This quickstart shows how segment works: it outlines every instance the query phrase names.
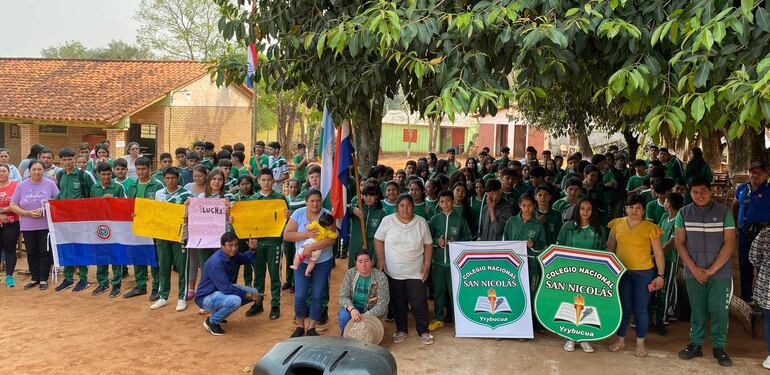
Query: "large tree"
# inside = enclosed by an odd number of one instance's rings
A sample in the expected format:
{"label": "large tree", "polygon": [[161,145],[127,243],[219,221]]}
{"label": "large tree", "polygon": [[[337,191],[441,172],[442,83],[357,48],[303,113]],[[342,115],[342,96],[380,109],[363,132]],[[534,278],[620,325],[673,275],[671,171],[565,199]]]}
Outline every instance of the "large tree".
{"label": "large tree", "polygon": [[41,56],[45,58],[84,59],[107,59],[130,60],[143,60],[152,59],[153,55],[150,50],[139,46],[127,43],[121,40],[113,40],[105,47],[87,48],[79,41],[68,41],[59,45],[45,48],[41,52]]}
{"label": "large tree", "polygon": [[133,18],[140,23],[137,38],[140,45],[153,51],[165,58],[204,61],[212,60],[226,51],[228,42],[219,35],[217,25],[220,16],[218,6],[209,0],[141,0],[137,11]]}

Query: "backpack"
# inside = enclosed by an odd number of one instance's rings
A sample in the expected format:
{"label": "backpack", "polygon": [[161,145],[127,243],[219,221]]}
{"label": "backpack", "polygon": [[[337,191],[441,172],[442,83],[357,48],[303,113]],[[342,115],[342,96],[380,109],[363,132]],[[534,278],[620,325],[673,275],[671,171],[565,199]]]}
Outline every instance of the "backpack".
{"label": "backpack", "polygon": [[[78,169],[78,178],[80,185],[81,194],[83,198],[90,198],[90,190],[85,183],[85,179],[84,175],[85,173],[82,169]],[[57,186],[61,187],[61,180],[66,172],[63,169],[57,172],[56,178]]]}

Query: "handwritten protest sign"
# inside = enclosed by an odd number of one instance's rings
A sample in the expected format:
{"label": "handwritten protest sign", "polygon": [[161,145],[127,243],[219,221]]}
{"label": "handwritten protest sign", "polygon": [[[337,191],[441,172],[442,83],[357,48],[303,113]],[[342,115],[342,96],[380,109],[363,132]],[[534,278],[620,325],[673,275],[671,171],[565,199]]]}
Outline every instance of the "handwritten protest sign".
{"label": "handwritten protest sign", "polygon": [[287,209],[286,200],[274,199],[276,200],[265,200],[243,201],[234,203],[231,209],[230,213],[233,220],[233,226],[238,237],[243,239],[248,238],[275,237],[280,237],[286,221],[283,211]]}
{"label": "handwritten protest sign", "polygon": [[226,200],[217,198],[189,198],[188,217],[188,232],[189,234],[187,248],[199,248],[208,249],[220,247],[220,238],[225,231],[226,223]]}
{"label": "handwritten protest sign", "polygon": [[171,203],[163,202],[147,199],[135,199],[134,218],[132,228],[132,232],[136,235],[177,242],[181,242],[184,217],[185,206]]}

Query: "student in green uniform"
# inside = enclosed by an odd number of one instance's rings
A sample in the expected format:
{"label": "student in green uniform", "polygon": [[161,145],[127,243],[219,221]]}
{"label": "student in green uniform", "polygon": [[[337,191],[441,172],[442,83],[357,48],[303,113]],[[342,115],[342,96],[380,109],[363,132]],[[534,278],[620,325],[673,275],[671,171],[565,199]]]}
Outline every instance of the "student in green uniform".
{"label": "student in green uniform", "polygon": [[664,205],[666,211],[663,216],[659,224],[663,232],[661,239],[665,261],[664,288],[654,292],[651,301],[651,307],[654,327],[661,336],[667,335],[667,330],[665,326],[669,315],[673,316],[673,311],[676,304],[677,287],[676,282],[676,274],[678,270],[679,262],[679,257],[676,249],[674,236],[675,228],[675,220],[679,211],[684,205],[684,199],[682,195],[675,193],[669,193],[666,197]]}
{"label": "student in green uniform", "polygon": [[635,174],[630,177],[626,185],[626,189],[629,195],[634,194],[640,193],[642,189],[643,183],[645,180],[649,181],[649,177],[647,173],[647,168],[646,163],[643,159],[638,159],[633,163]]}
{"label": "student in green uniform", "polygon": [[570,220],[573,216],[574,209],[583,196],[582,191],[582,182],[579,178],[573,177],[567,179],[565,186],[566,195],[562,198],[558,199],[553,205],[553,209],[560,212],[563,221]]}
{"label": "student in green uniform", "polygon": [[671,191],[673,187],[673,180],[667,178],[663,178],[655,181],[653,185],[653,189],[655,200],[647,203],[645,211],[645,218],[650,221],[659,225],[665,213],[664,205],[666,197]]}
{"label": "student in green uniform", "polygon": [[[177,163],[177,168],[181,170],[186,169],[187,165],[186,162],[186,158],[190,150],[186,148],[182,147],[179,147],[175,149],[175,155],[174,153]],[[162,153],[161,156],[163,155]]]}
{"label": "student in green uniform", "polygon": [[[150,177],[157,181],[162,185],[165,183],[163,176],[163,171],[167,168],[172,166],[173,162],[172,157],[170,153],[162,153],[159,158],[160,166],[158,170]],[[153,195],[150,199],[154,199],[154,192]],[[180,174],[184,173],[180,169]],[[186,161],[186,155],[185,157],[185,163]]]}
{"label": "student in green uniform", "polygon": [[114,162],[110,157],[109,149],[107,145],[108,144],[100,143],[95,146],[96,159],[92,159],[88,161],[86,168],[87,171],[93,173],[99,161],[103,161],[107,162],[111,167]]}
{"label": "student in green uniform", "polygon": [[564,223],[559,232],[556,243],[560,245],[595,250],[607,250],[608,231],[601,223],[597,211],[594,210],[592,201],[585,199],[581,199],[577,205],[577,209],[573,210],[572,216],[570,220]]}
{"label": "student in green uniform", "polygon": [[[253,199],[254,193],[254,181],[250,174],[240,175],[238,179],[238,185],[239,189],[238,192],[233,195],[233,202],[246,201]],[[244,285],[248,287],[253,287],[253,267],[251,263],[243,265],[244,269],[243,273]],[[248,240],[239,239],[238,248],[239,253],[243,253],[249,250],[247,242]],[[237,276],[240,271],[240,265],[236,265],[233,279],[231,280],[233,283],[237,283]]]}
{"label": "student in green uniform", "polygon": [[721,366],[729,367],[733,364],[725,350],[728,331],[730,299],[732,295],[732,273],[731,256],[737,243],[733,212],[726,206],[712,200],[711,185],[705,176],[698,176],[689,181],[693,203],[682,208],[676,216],[675,225],[676,229],[675,238],[677,251],[684,264],[685,283],[691,308],[689,343],[686,348],[679,352],[679,358],[687,360],[703,355],[702,346],[706,337],[706,326],[709,326],[712,344],[712,355]]}
{"label": "student in green uniform", "polygon": [[456,151],[454,148],[451,148],[447,149],[447,157],[446,161],[447,161],[446,175],[449,176],[453,173],[459,168],[460,168],[460,163],[456,161]]}
{"label": "student in green uniform", "polygon": [[472,238],[475,239],[478,233],[478,229],[480,224],[481,210],[484,203],[485,188],[483,179],[477,179],[474,183],[474,194],[469,200],[471,212],[471,216],[472,220],[468,223],[470,228],[472,232]]}
{"label": "student in green uniform", "polygon": [[542,224],[545,230],[546,240],[546,247],[555,243],[563,222],[562,217],[560,212],[551,208],[550,206],[552,191],[550,187],[544,183],[536,187],[536,191],[535,198],[537,202],[536,217],[538,222]]}
{"label": "student in green uniform", "polygon": [[426,203],[424,199],[425,196],[423,183],[420,179],[415,177],[408,182],[408,190],[409,194],[412,198],[414,203],[414,214],[423,218],[427,221],[432,217],[434,213]]}
{"label": "student in green uniform", "polygon": [[288,164],[281,153],[281,146],[279,142],[271,142],[268,146],[267,150],[269,155],[268,160],[268,167],[272,174],[274,182],[273,185],[273,191],[280,193],[282,193],[283,187],[283,182],[289,178],[289,172]]}
{"label": "student in green uniform", "polygon": [[[167,240],[156,240],[156,248],[158,255],[159,299],[149,307],[153,310],[159,309],[167,305],[170,292],[170,284],[172,265],[173,264],[179,273],[178,278],[178,299],[176,311],[181,311],[185,310],[187,306],[185,298],[187,291],[186,275],[187,263],[187,254],[181,243]],[[165,188],[156,192],[155,200],[165,202],[177,204],[184,204],[190,196],[190,192],[179,185],[179,171],[173,167],[169,167],[164,170]]]}
{"label": "student in green uniform", "polygon": [[507,167],[507,165],[510,160],[509,156],[510,152],[510,148],[506,146],[501,149],[501,153],[500,158],[494,160],[495,165],[496,164],[504,166],[502,167]]}
{"label": "student in green uniform", "polygon": [[[90,193],[90,197],[103,197],[126,198],[126,193],[124,187],[112,179],[113,175],[112,169],[108,163],[103,162],[96,165],[96,171],[99,176],[99,183],[92,185]],[[113,278],[109,280],[108,265],[97,265],[96,277],[98,284],[97,288],[92,291],[92,295],[96,296],[105,292],[109,289],[109,284],[113,285],[110,294],[110,298],[114,298],[120,295],[121,282],[123,271],[123,265],[112,265]]]}
{"label": "student in green uniform", "polygon": [[438,189],[438,182],[434,179],[426,179],[425,182],[425,203],[435,212],[437,211],[439,187]]}
{"label": "student in green uniform", "polygon": [[385,186],[385,198],[381,201],[383,209],[386,213],[388,215],[395,213],[396,209],[396,200],[399,194],[400,190],[398,184],[394,181],[388,181]]}
{"label": "student in green uniform", "polygon": [[268,166],[268,155],[264,153],[265,149],[265,145],[264,141],[259,140],[255,144],[252,150],[252,154],[249,159],[249,166],[251,173],[255,176],[263,168]]}
{"label": "student in green uniform", "polygon": [[[374,235],[382,220],[387,214],[382,208],[381,200],[379,200],[380,194],[379,187],[372,185],[368,185],[363,188],[361,193],[363,202],[360,210],[356,205],[350,205],[349,209],[353,214],[350,219],[350,254],[348,264],[349,269],[354,267],[357,255],[363,248],[363,244],[361,226],[361,219],[364,222],[367,245],[367,250],[374,250]],[[370,251],[371,259],[373,264],[377,265],[376,251]]]}
{"label": "student in green uniform", "polygon": [[[253,264],[255,279],[254,287],[264,295],[266,290],[265,277],[267,272],[269,272],[270,278],[271,302],[271,308],[269,319],[274,320],[280,318],[280,295],[281,291],[280,274],[280,265],[282,237],[270,237],[268,238],[258,238],[258,245],[256,259]],[[258,183],[260,187],[260,191],[253,195],[253,200],[282,200],[288,203],[285,197],[281,194],[273,190],[274,182],[273,173],[269,168],[265,168],[258,173]],[[264,311],[260,300],[260,304],[255,304],[246,312],[246,316],[252,316]]]}
{"label": "student in green uniform", "polygon": [[[137,175],[137,179],[130,184],[126,190],[126,194],[128,198],[132,198],[155,199],[156,193],[164,188],[161,182],[150,175],[151,169],[151,161],[147,158],[143,156],[136,159],[135,163]],[[122,296],[125,298],[130,298],[147,294],[147,287],[148,266],[142,265],[136,265],[133,267],[136,280],[136,286]],[[153,279],[151,292],[150,301],[155,301],[159,298],[158,289],[159,280],[158,271],[158,267],[150,267]],[[169,165],[171,162],[171,158],[170,154],[166,153]]]}
{"label": "student in green uniform", "polygon": [[583,193],[595,203],[595,207],[598,210],[600,218],[603,223],[607,223],[609,220],[608,204],[605,193],[605,186],[601,179],[601,174],[598,168],[594,165],[589,165],[584,168],[583,173],[584,177],[583,184]]}
{"label": "student in green uniform", "polygon": [[217,166],[219,170],[223,172],[224,177],[225,181],[223,189],[225,191],[228,193],[233,194],[237,192],[239,188],[238,183],[238,179],[230,174],[233,166],[231,160],[222,158],[218,161]]}
{"label": "student in green uniform", "polygon": [[300,185],[304,183],[307,179],[307,166],[309,163],[308,159],[306,155],[307,148],[305,144],[299,143],[296,148],[296,153],[293,158],[293,166],[294,174],[293,178],[298,181]]}
{"label": "student in green uniform", "polygon": [[[60,163],[63,169],[56,173],[56,182],[59,189],[59,195],[56,199],[73,199],[86,198],[90,197],[90,188],[97,183],[94,177],[87,171],[77,168],[74,161],[75,154],[73,150],[68,148],[60,149],[59,156]],[[75,286],[73,292],[79,292],[88,288],[88,266],[65,266],[63,274],[64,279],[60,285],[55,288],[55,291],[60,291]],[[74,274],[77,267],[79,274],[79,281],[76,286],[74,282]]]}
{"label": "student in green uniform", "polygon": [[429,226],[433,241],[431,272],[434,300],[434,319],[428,326],[429,331],[434,331],[443,327],[445,322],[449,322],[452,315],[452,288],[449,256],[448,249],[448,243],[455,241],[469,241],[472,237],[466,219],[453,210],[455,196],[451,191],[446,190],[439,193],[439,204],[440,212],[434,215],[429,222]]}
{"label": "student in green uniform", "polygon": [[713,183],[713,171],[703,157],[703,151],[698,147],[693,147],[689,153],[689,161],[684,171],[685,182],[697,176],[704,176],[709,183]]}
{"label": "student in green uniform", "polygon": [[114,178],[115,182],[123,186],[123,188],[127,190],[127,187],[136,180],[127,176],[128,172],[128,165],[126,159],[120,158],[115,160],[113,167]]}
{"label": "student in green uniform", "polygon": [[245,153],[237,150],[232,153],[231,158],[232,167],[231,176],[237,179],[241,176],[250,174],[249,168],[244,165],[245,161]]}
{"label": "student in green uniform", "polygon": [[[283,247],[285,263],[285,281],[280,290],[290,290],[293,294],[294,288],[294,283],[293,276],[294,270],[290,268],[292,262],[287,261],[294,258],[296,250],[294,242],[287,241],[283,241]],[[288,194],[287,198],[289,202],[289,210],[292,214],[296,210],[305,206],[306,204],[304,198],[300,196],[301,184],[297,179],[289,179],[287,183],[287,188]]]}
{"label": "student in green uniform", "polygon": [[193,145],[193,149],[201,158],[199,163],[203,165],[210,171],[213,167],[213,160],[206,156],[206,141],[196,141]]}
{"label": "student in green uniform", "polygon": [[452,191],[454,199],[453,202],[453,211],[457,213],[466,220],[466,224],[473,220],[473,214],[470,207],[470,199],[466,185],[461,181],[457,181],[453,186],[451,191]]}

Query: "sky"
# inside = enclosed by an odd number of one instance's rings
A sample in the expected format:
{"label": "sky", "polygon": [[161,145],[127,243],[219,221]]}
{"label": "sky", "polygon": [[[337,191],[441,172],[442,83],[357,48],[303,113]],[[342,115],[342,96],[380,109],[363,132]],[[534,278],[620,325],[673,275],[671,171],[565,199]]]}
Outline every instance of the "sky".
{"label": "sky", "polygon": [[0,0],[0,57],[40,57],[40,51],[47,47],[61,44],[70,40],[80,40],[87,48],[104,47],[113,39],[120,39],[129,43],[135,43],[138,22],[132,19],[140,0]]}

